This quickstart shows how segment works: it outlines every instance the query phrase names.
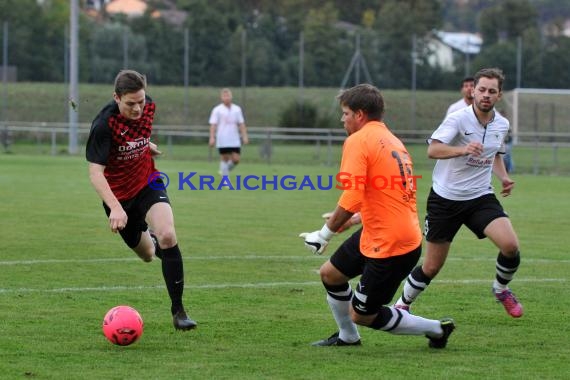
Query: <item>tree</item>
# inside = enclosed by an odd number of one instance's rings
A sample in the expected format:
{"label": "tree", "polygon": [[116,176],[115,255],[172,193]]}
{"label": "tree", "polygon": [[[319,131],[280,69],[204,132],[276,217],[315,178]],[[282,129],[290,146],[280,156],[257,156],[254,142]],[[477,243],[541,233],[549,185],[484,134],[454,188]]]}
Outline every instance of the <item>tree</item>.
{"label": "tree", "polygon": [[124,38],[128,39],[128,50],[127,52],[128,68],[134,69],[144,73],[152,78],[157,75],[157,64],[149,61],[149,56],[146,44],[146,40],[144,36],[133,33],[128,26],[118,23],[111,23],[99,28],[94,32],[90,47],[92,67],[91,80],[95,82],[100,82],[109,83],[113,81],[118,71],[124,68],[125,58],[123,54]]}
{"label": "tree", "polygon": [[153,82],[164,84],[179,85],[183,84],[184,72],[184,33],[183,28],[169,24],[161,18],[152,17],[148,10],[143,17],[133,19],[129,24],[131,28],[132,32],[135,36],[144,36],[145,45],[144,49],[148,52],[146,59],[148,60],[151,78]]}
{"label": "tree", "polygon": [[337,26],[338,22],[338,11],[330,4],[326,4],[322,8],[312,9],[308,12],[305,22],[304,30],[305,42],[305,51],[308,52],[305,61],[305,84],[311,86],[335,86],[341,83],[344,73],[348,67],[354,48],[353,41],[346,40],[346,32]]}
{"label": "tree", "polygon": [[[248,83],[253,85],[268,86],[273,86],[282,85],[288,82],[287,78],[288,72],[285,64],[283,63],[291,53],[292,46],[294,41],[289,34],[285,20],[280,16],[271,12],[264,12],[254,11],[246,23],[247,39],[247,73]],[[240,46],[242,30],[234,36],[234,42],[231,46]],[[235,77],[240,78],[239,73],[241,65],[234,65]],[[240,59],[240,53],[236,55]]]}
{"label": "tree", "polygon": [[185,8],[188,12],[189,17],[186,23],[190,31],[191,58],[190,73],[190,82],[195,85],[206,84],[217,86],[234,86],[236,82],[228,82],[227,73],[229,65],[229,58],[235,58],[228,54],[230,50],[229,44],[231,36],[242,22],[241,16],[235,8],[234,2],[226,4],[211,0],[188,0],[188,4]]}
{"label": "tree", "polygon": [[503,86],[503,90],[514,88],[516,84],[516,43],[511,41],[501,41],[503,42],[498,42],[491,46],[485,48],[474,60],[472,65],[473,69],[473,73],[484,67],[497,67],[503,70],[506,78]]}
{"label": "tree", "polygon": [[561,36],[553,38],[548,47],[544,52],[543,63],[544,70],[542,70],[541,78],[543,79],[542,86],[537,86],[535,87],[556,88],[570,88],[570,56],[568,53],[570,50],[570,38]]}
{"label": "tree", "polygon": [[538,27],[537,11],[528,0],[506,0],[497,4],[482,11],[480,17],[480,26],[484,44],[488,46],[494,44],[502,39],[512,40],[522,35],[525,30]]}
{"label": "tree", "polygon": [[17,66],[18,72],[18,80],[37,81],[50,81],[61,80],[63,76],[63,64],[64,28],[55,23],[56,18],[50,19],[50,11],[53,7],[44,10],[34,0],[5,0],[0,3],[0,13],[3,17],[0,21],[8,23],[8,64]]}
{"label": "tree", "polygon": [[401,1],[389,0],[379,9],[375,29],[379,36],[379,44],[375,57],[374,74],[377,81],[387,88],[410,88],[412,59],[411,55],[414,33],[417,37],[417,52],[421,53],[417,56],[417,63],[427,68],[427,50],[425,46],[426,41],[422,38],[430,31],[439,27],[441,22],[440,13],[440,6],[438,0],[405,0]]}
{"label": "tree", "polygon": [[377,0],[353,0],[349,1],[343,0],[335,0],[334,3],[335,8],[338,9],[339,15],[341,15],[342,20],[356,25],[360,25],[363,24],[363,19],[367,11],[373,10],[377,8],[379,1]]}

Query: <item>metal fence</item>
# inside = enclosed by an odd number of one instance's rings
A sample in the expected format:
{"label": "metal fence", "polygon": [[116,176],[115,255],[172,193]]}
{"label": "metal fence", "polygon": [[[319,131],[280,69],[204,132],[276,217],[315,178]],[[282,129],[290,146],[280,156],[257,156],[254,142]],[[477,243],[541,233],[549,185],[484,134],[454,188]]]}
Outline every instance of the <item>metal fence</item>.
{"label": "metal fence", "polygon": [[[269,164],[311,164],[336,165],[339,161],[342,144],[346,137],[346,132],[341,128],[282,128],[281,127],[248,127],[248,133],[252,149],[248,148],[248,161],[263,162]],[[536,132],[519,132],[519,141],[514,148],[515,161],[520,172],[541,173],[570,173],[570,133],[534,131]],[[52,155],[67,154],[68,148],[69,125],[65,123],[9,122],[0,126],[0,131],[5,151]],[[217,152],[208,147],[209,126],[154,125],[153,140],[159,143],[161,149],[170,158],[188,160],[217,160]],[[425,142],[433,130],[397,130],[393,132],[411,149],[417,167],[432,167],[433,161],[425,159]],[[78,127],[79,144],[82,152],[88,136],[90,125],[82,122]]]}

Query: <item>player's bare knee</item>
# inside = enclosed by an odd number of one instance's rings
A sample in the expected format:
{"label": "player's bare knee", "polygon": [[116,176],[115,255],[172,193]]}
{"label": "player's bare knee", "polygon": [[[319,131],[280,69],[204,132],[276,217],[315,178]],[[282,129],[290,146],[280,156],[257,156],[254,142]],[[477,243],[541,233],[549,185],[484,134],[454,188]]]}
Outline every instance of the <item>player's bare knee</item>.
{"label": "player's bare knee", "polygon": [[519,253],[519,247],[517,242],[511,242],[511,243],[503,245],[501,248],[501,252],[504,256],[512,258],[516,257]]}
{"label": "player's bare knee", "polygon": [[427,264],[424,262],[421,267],[423,272],[426,276],[430,278],[434,278],[438,274],[441,269],[441,265],[431,264]]}
{"label": "player's bare knee", "polygon": [[366,316],[361,315],[356,312],[353,308],[350,308],[350,317],[353,322],[358,325],[367,326],[368,324]]}
{"label": "player's bare knee", "polygon": [[339,280],[329,265],[322,265],[319,272],[321,279],[321,281],[326,284],[335,285],[339,283]]}
{"label": "player's bare knee", "polygon": [[133,248],[133,250],[142,261],[147,263],[153,261],[154,256],[153,253],[153,249],[152,251],[141,246],[137,246],[139,247]]}
{"label": "player's bare knee", "polygon": [[360,283],[359,286],[351,300],[349,311],[350,318],[355,324],[363,326],[370,326],[375,319],[377,313],[376,312],[375,307],[368,303],[369,299],[366,295],[359,293],[360,289]]}
{"label": "player's bare knee", "polygon": [[321,267],[319,271],[319,274],[322,282],[326,284],[331,284],[332,282],[328,272],[326,268],[322,267]]}
{"label": "player's bare knee", "polygon": [[161,231],[155,231],[155,234],[157,238],[159,245],[161,249],[167,249],[172,247],[176,245],[177,244],[176,235],[174,231],[174,229],[167,229],[169,230]]}
{"label": "player's bare knee", "polygon": [[350,311],[350,317],[352,321],[356,324],[361,324],[358,322],[361,322],[361,319],[359,314],[355,312],[355,311],[351,306]]}

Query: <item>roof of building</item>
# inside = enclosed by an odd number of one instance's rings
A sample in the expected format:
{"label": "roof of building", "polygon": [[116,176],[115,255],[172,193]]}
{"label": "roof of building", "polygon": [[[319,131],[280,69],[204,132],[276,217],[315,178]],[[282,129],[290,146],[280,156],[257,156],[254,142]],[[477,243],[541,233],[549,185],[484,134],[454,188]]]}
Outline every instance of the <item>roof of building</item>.
{"label": "roof of building", "polygon": [[130,16],[142,16],[147,9],[147,5],[144,1],[138,0],[114,0],[106,5],[106,11],[109,13],[122,13],[126,14]]}
{"label": "roof of building", "polygon": [[479,54],[483,40],[479,35],[471,33],[465,32],[454,32],[434,31],[435,35],[445,44],[463,53],[470,54]]}

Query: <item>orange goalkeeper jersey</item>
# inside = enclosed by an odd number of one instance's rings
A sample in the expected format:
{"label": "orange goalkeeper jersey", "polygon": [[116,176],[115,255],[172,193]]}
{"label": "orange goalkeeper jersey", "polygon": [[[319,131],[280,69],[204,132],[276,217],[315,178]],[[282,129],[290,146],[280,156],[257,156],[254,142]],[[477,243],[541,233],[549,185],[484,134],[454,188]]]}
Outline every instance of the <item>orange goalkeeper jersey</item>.
{"label": "orange goalkeeper jersey", "polygon": [[340,170],[337,176],[337,187],[343,191],[338,203],[343,208],[351,212],[361,212],[363,230],[360,243],[360,250],[366,257],[383,258],[405,254],[418,247],[421,243],[422,237],[417,213],[416,198],[416,183],[417,177],[413,175],[413,166],[411,158],[402,142],[390,132],[384,123],[374,121],[366,124],[358,131],[349,136],[344,143]]}

